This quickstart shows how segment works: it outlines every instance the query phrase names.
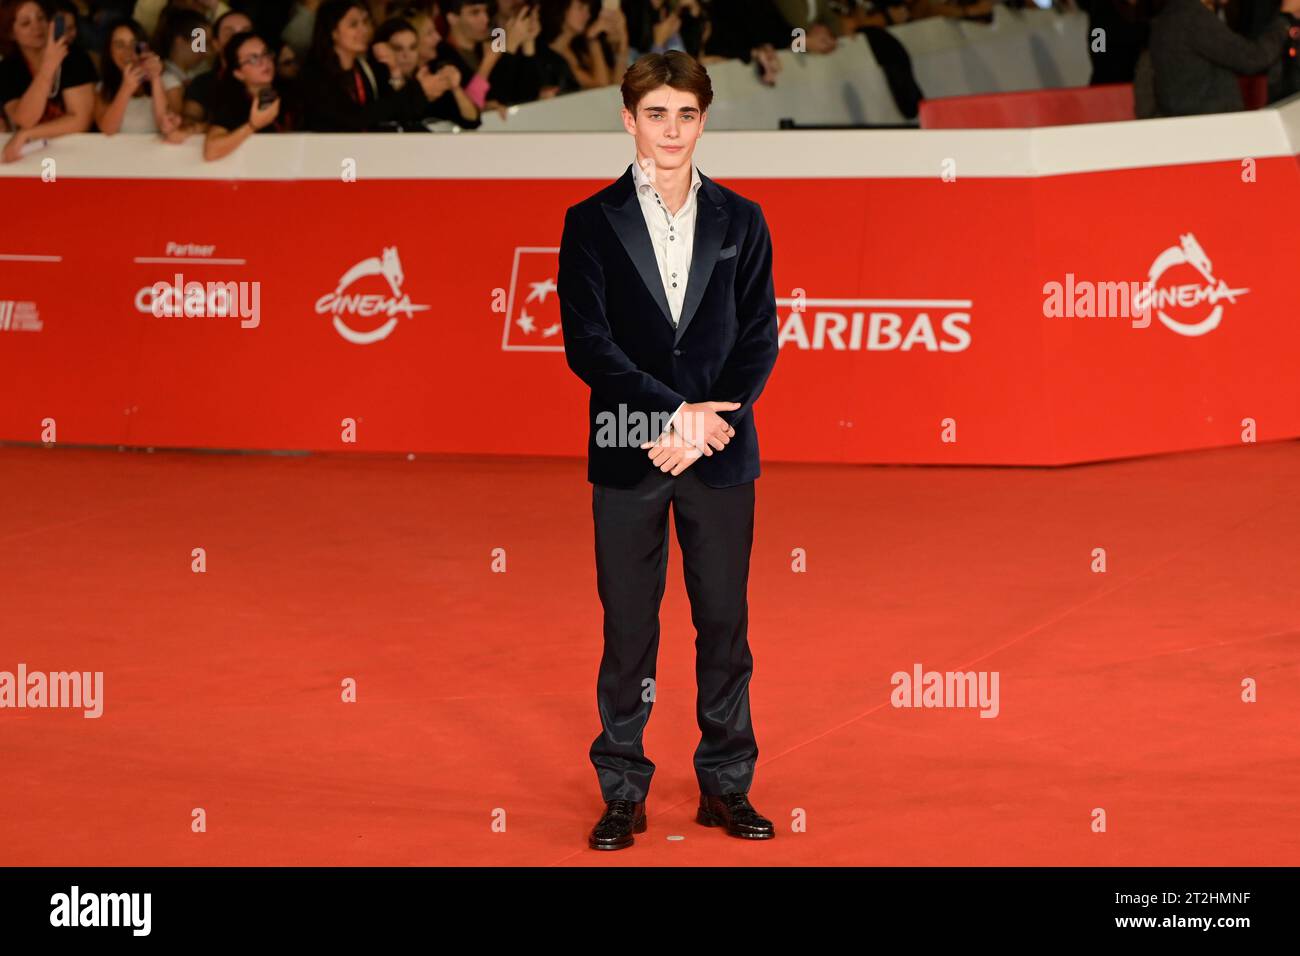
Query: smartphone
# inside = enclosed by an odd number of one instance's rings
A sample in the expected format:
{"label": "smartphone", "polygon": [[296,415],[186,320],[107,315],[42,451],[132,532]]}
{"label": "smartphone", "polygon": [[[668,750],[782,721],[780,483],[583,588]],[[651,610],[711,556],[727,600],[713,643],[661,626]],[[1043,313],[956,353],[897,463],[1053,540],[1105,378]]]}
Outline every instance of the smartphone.
{"label": "smartphone", "polygon": [[65,22],[62,14],[56,13],[53,26],[53,37],[56,41],[62,38],[65,32]]}
{"label": "smartphone", "polygon": [[278,92],[273,88],[264,88],[258,92],[258,107],[264,109],[276,101],[279,97]]}
{"label": "smartphone", "polygon": [[147,42],[139,39],[135,44],[135,53],[138,59],[149,53],[149,46]]}

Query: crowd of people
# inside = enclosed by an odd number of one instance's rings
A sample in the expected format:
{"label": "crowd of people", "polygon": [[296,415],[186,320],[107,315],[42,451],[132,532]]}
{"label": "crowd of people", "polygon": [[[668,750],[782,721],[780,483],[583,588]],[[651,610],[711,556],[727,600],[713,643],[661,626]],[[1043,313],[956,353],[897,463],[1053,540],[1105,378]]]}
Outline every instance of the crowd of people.
{"label": "crowd of people", "polygon": [[994,0],[463,0],[1,0],[0,19],[0,133],[4,133],[3,161],[14,161],[43,141],[73,132],[150,133],[171,144],[201,135],[209,160],[227,155],[255,133],[291,130],[330,132],[407,131],[478,128],[484,112],[598,87],[620,84],[626,68],[646,51],[684,50],[705,64],[734,58],[747,62],[766,85],[779,83],[778,49],[789,48],[799,27],[810,55],[829,54],[843,36],[933,15],[989,21]]}
{"label": "crowd of people", "polygon": [[[626,68],[646,51],[684,50],[704,64],[734,59],[750,64],[762,83],[776,85],[782,68],[777,53],[799,36],[806,54],[828,54],[849,34],[865,32],[904,116],[914,116],[919,95],[905,50],[883,27],[931,16],[990,21],[994,0],[429,0],[0,0],[0,158],[11,162],[53,137],[83,131],[147,133],[171,144],[202,136],[207,159],[225,157],[255,133],[294,130],[328,132],[411,131],[478,128],[483,112],[620,83]],[[1299,0],[1076,0],[1088,12],[1092,83],[1134,82],[1138,117],[1241,109],[1237,75],[1268,72],[1270,101],[1300,91]]]}

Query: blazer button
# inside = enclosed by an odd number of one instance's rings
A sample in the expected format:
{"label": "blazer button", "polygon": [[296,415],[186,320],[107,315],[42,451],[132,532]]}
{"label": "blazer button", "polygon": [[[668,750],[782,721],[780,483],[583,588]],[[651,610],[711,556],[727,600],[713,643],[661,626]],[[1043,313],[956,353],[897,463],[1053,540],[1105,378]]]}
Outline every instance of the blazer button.
{"label": "blazer button", "polygon": [[673,355],[675,356],[679,356],[683,353],[681,349],[674,349],[673,351]]}

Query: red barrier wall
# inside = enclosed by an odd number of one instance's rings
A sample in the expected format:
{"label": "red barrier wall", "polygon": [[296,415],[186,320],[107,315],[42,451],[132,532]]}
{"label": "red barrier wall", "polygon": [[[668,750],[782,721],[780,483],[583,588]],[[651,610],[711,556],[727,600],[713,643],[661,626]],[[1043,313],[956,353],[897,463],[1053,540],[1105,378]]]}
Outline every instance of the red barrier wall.
{"label": "red barrier wall", "polygon": [[[74,179],[48,185],[28,179],[4,181],[7,229],[0,254],[59,256],[58,262],[0,261],[0,439],[39,442],[44,418],[55,419],[59,442],[229,448],[583,455],[586,389],[564,364],[553,282],[564,209],[609,180],[163,181]],[[1300,182],[1295,157],[1258,160],[1257,181],[1245,184],[1237,162],[1015,179],[719,179],[762,204],[773,235],[783,350],[756,412],[765,459],[806,461],[1052,464],[1239,443],[1243,417],[1256,420],[1260,441],[1300,435],[1295,366],[1300,344],[1294,275]],[[1044,283],[1145,281],[1158,263],[1157,288],[1185,297],[1140,329],[1128,318],[1044,317]],[[186,280],[260,283],[260,322],[246,329],[236,317],[154,317],[141,292],[179,272]],[[356,265],[364,272],[341,291],[382,305],[403,304],[387,336],[366,345],[347,339],[382,327],[389,317],[345,313],[340,332],[326,298]],[[1193,336],[1178,331],[1209,320],[1218,308],[1218,325]],[[193,244],[205,261],[169,252],[169,244]],[[341,421],[357,420],[356,443],[343,442]],[[955,420],[957,441],[943,441],[943,420]]]}

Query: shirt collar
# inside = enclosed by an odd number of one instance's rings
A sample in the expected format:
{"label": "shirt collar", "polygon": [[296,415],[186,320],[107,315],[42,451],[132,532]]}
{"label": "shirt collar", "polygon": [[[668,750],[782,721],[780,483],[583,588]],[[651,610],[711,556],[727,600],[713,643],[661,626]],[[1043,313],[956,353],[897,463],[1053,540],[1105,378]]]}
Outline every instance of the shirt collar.
{"label": "shirt collar", "polygon": [[[645,172],[639,164],[635,155],[632,165],[635,186],[640,193],[645,187],[654,187]],[[692,194],[698,191],[702,183],[697,165],[692,161],[692,177],[690,190]]]}

